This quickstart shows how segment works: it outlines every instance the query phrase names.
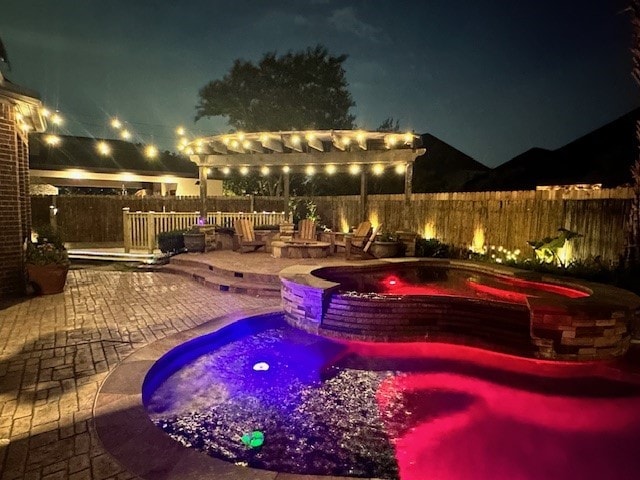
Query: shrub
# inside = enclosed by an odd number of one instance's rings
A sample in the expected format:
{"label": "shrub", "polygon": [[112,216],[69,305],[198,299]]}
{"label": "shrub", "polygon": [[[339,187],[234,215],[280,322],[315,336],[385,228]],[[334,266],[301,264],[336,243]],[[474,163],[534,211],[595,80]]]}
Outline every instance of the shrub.
{"label": "shrub", "polygon": [[158,245],[160,250],[164,253],[173,253],[181,251],[185,249],[184,240],[184,234],[188,231],[182,230],[172,230],[174,231],[163,232],[158,234]]}
{"label": "shrub", "polygon": [[69,266],[68,253],[62,240],[60,233],[48,225],[43,225],[34,229],[32,233],[32,241],[26,242],[26,250],[25,254],[26,262],[35,265],[49,265],[53,264]]}
{"label": "shrub", "polygon": [[450,258],[451,250],[450,246],[434,238],[428,239],[420,238],[416,240],[415,253],[416,257],[446,258]]}

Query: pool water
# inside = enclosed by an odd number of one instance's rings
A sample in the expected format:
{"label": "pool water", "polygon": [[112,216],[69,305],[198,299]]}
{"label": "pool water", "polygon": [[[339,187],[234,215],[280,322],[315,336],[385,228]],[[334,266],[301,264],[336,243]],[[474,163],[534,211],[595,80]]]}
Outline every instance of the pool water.
{"label": "pool water", "polygon": [[[237,464],[291,473],[408,479],[443,478],[638,478],[640,459],[636,452],[640,439],[640,386],[597,376],[599,365],[542,362],[460,346],[437,344],[385,344],[358,342],[339,342],[302,332],[287,325],[279,314],[243,320],[210,335],[196,339],[158,363],[145,382],[143,397],[148,413],[155,424],[184,445]],[[264,444],[254,449],[244,444],[241,437],[255,431],[264,433]]]}
{"label": "pool water", "polygon": [[372,293],[386,295],[409,295],[454,296],[473,298],[486,298],[514,303],[525,304],[527,297],[550,297],[577,298],[588,297],[590,293],[577,288],[543,282],[532,281],[498,274],[486,274],[462,268],[452,268],[435,265],[424,266],[408,264],[363,271],[332,268],[319,269],[314,275],[341,284],[341,291],[363,293]]}

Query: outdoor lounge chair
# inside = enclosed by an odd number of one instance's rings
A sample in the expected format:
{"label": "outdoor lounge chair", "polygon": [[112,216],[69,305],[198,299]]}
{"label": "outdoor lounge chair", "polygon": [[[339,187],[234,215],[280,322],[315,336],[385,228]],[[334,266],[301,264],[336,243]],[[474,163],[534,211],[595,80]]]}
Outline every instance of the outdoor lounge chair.
{"label": "outdoor lounge chair", "polygon": [[252,248],[252,251],[256,251],[258,248],[266,246],[266,242],[257,240],[256,239],[252,221],[250,219],[242,218],[235,221],[235,229],[239,244],[239,253],[246,253],[244,249],[247,248]]}
{"label": "outdoor lounge chair", "polygon": [[298,224],[298,233],[295,240],[302,241],[317,241],[316,222],[310,219],[302,219]]}
{"label": "outdoor lounge chair", "polygon": [[356,239],[355,235],[351,237],[346,237],[346,244],[345,248],[346,252],[346,259],[350,259],[353,253],[358,254],[362,258],[375,258],[370,254],[368,252],[382,226],[381,224],[374,227],[371,233],[368,237]]}
{"label": "outdoor lounge chair", "polygon": [[[351,236],[351,244],[359,245],[363,241],[367,238],[371,229],[371,223],[368,221],[362,221]],[[339,247],[346,248],[346,238],[345,234],[339,234],[342,238],[340,239],[336,238],[335,242],[335,251]]]}

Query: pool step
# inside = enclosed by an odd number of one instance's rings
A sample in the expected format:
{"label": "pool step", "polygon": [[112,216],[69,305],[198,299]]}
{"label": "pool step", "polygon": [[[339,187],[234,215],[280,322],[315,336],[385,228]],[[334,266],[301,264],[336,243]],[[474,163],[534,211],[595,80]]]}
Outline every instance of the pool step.
{"label": "pool step", "polygon": [[197,282],[213,290],[227,292],[246,294],[255,296],[274,297],[280,297],[280,283],[264,282],[257,281],[251,278],[244,278],[218,274],[200,265],[193,266],[182,263],[176,264],[172,262],[157,269],[159,271],[181,275]]}

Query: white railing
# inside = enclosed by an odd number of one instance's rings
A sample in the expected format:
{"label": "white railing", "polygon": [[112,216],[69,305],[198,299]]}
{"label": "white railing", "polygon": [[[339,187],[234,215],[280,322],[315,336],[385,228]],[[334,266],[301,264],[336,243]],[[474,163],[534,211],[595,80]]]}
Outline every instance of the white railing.
{"label": "white railing", "polygon": [[[151,253],[157,246],[157,237],[159,233],[175,230],[186,230],[197,224],[200,217],[200,212],[145,212],[137,211],[131,213],[129,207],[124,207],[123,214],[124,248],[127,253],[134,249],[146,250]],[[207,224],[229,228],[233,228],[235,220],[242,218],[251,219],[254,226],[265,225],[275,225],[288,221],[285,212],[255,212],[251,213],[239,212],[207,212]]]}

